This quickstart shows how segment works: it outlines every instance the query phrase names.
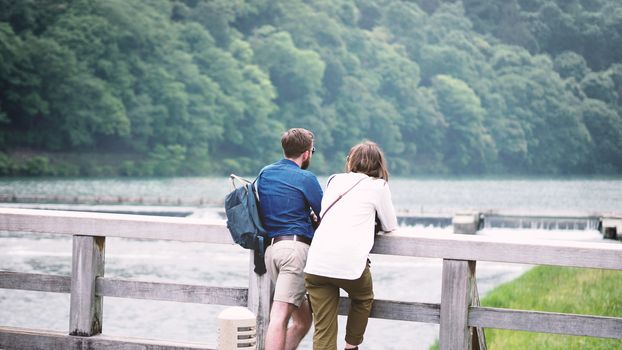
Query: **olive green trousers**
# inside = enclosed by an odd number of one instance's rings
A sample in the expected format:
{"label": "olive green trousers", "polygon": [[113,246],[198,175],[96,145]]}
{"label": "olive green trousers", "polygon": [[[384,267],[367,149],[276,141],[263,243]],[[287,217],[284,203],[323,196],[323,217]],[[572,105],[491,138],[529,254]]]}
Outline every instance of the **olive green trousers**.
{"label": "olive green trousers", "polygon": [[340,288],[347,292],[351,302],[346,325],[346,342],[353,345],[358,345],[362,343],[372,306],[374,296],[371,272],[367,265],[361,276],[354,280],[339,279],[309,274],[305,274],[305,282],[314,318],[314,325],[313,350],[336,350],[338,327],[337,319],[339,307]]}

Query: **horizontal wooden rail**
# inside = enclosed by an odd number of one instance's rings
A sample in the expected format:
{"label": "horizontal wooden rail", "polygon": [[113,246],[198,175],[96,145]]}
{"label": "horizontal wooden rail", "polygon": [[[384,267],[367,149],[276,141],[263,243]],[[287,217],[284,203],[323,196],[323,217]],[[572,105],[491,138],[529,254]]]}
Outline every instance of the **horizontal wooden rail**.
{"label": "horizontal wooden rail", "polygon": [[71,280],[70,276],[51,275],[27,273],[22,273],[7,271],[0,271],[0,288],[7,289],[15,289],[31,291],[51,292],[60,293],[70,293]]}
{"label": "horizontal wooden rail", "polygon": [[[613,269],[622,270],[622,245],[615,243],[604,243],[553,241],[549,240],[511,241],[488,237],[439,233],[431,234],[415,234],[408,236],[399,236],[399,229],[397,233],[377,237],[372,253],[377,254],[462,260],[502,262],[541,265],[549,265]],[[200,219],[144,216],[121,214],[111,214],[25,209],[0,208],[0,230],[24,232],[34,232],[73,235],[83,235],[200,242],[220,244],[234,244],[225,226],[221,224],[213,224]]]}
{"label": "horizontal wooden rail", "polygon": [[551,333],[582,336],[589,336],[622,339],[622,318],[569,314],[535,311],[505,309],[481,307],[471,307],[469,313],[469,324],[470,326],[546,333]]}
{"label": "horizontal wooden rail", "polygon": [[[101,296],[168,301],[236,306],[246,306],[248,302],[248,288],[227,288],[155,282],[146,282],[113,278],[101,277],[96,280],[96,294]],[[371,314],[371,318],[389,319],[439,324],[439,304],[434,304],[396,301],[375,299]],[[60,276],[0,271],[0,288],[8,289],[64,293],[70,293],[71,276]],[[346,316],[349,303],[349,298],[341,297],[340,314]]]}
{"label": "horizontal wooden rail", "polygon": [[540,265],[545,265],[609,269],[622,270],[622,245],[615,243],[600,243],[559,241],[547,240],[511,241],[488,237],[467,235],[460,235],[439,233],[431,235],[427,234],[412,235],[408,237],[393,235],[379,236],[376,241],[371,253],[404,256],[410,256],[459,260],[501,262]]}
{"label": "horizontal wooden rail", "polygon": [[6,349],[34,349],[57,350],[82,350],[86,349],[93,350],[134,350],[138,349],[145,350],[216,350],[212,347],[207,347],[202,344],[148,340],[122,337],[115,337],[103,335],[97,335],[88,337],[74,336],[70,336],[64,333],[52,331],[27,329],[0,326],[0,345],[5,344]]}
{"label": "horizontal wooden rail", "polygon": [[[374,300],[370,316],[372,318],[396,320],[438,324],[440,323],[440,304],[430,303],[409,302],[375,299]],[[339,315],[347,315],[349,310],[350,300],[346,297],[340,297]]]}
{"label": "horizontal wooden rail", "polygon": [[96,279],[96,294],[101,296],[168,301],[184,302],[189,303],[212,304],[232,306],[246,306],[248,302],[248,288],[228,288],[181,284],[154,282],[145,282],[112,278],[101,277]]}
{"label": "horizontal wooden rail", "polygon": [[[115,278],[99,277],[96,281],[96,294],[100,296],[168,301],[205,304],[212,304],[234,306],[246,306],[248,302],[248,288],[228,288],[157,282],[147,282]],[[64,293],[70,293],[71,277],[67,276],[36,274],[5,271],[0,271],[0,288],[34,291]]]}
{"label": "horizontal wooden rail", "polygon": [[219,244],[234,244],[226,228],[221,224],[211,224],[203,219],[116,214],[28,209],[0,208],[0,230],[23,232],[110,237],[201,242]]}

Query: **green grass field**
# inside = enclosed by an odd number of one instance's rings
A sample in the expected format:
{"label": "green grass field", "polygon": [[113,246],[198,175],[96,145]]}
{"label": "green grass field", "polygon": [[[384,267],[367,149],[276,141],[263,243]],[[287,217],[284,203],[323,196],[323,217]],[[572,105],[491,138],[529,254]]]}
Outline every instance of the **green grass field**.
{"label": "green grass field", "polygon": [[[594,315],[622,317],[622,271],[537,266],[517,279],[496,288],[484,297],[481,302],[482,306],[504,308]],[[487,349],[492,350],[556,349],[563,350],[607,350],[622,349],[622,340],[512,331],[491,329],[486,329]],[[438,349],[437,343],[432,349]]]}

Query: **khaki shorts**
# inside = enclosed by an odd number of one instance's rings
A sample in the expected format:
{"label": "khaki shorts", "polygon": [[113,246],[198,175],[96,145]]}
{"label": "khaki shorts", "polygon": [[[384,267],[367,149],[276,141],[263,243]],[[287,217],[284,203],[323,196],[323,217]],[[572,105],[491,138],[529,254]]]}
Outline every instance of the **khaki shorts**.
{"label": "khaki shorts", "polygon": [[266,267],[271,279],[274,290],[274,295],[273,300],[292,304],[299,308],[304,299],[306,292],[303,272],[306,262],[309,247],[306,243],[290,240],[283,240],[269,246],[266,251],[265,258]]}

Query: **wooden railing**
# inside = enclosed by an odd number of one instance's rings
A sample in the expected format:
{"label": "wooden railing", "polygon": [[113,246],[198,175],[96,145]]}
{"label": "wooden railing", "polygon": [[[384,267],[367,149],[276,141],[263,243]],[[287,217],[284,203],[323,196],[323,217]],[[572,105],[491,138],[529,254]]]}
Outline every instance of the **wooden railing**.
{"label": "wooden railing", "polygon": [[[69,333],[0,327],[0,349],[103,349],[111,347],[120,349],[210,349],[206,346],[185,343],[109,337],[102,334],[102,300],[105,296],[212,304],[246,306],[257,315],[257,345],[262,350],[269,312],[269,281],[267,275],[259,277],[249,267],[249,284],[247,288],[230,288],[128,280],[104,277],[105,237],[118,237],[199,242],[218,244],[233,244],[224,225],[208,224],[198,219],[91,213],[0,208],[0,230],[5,231],[73,235],[72,276],[59,276],[0,271],[0,288],[66,293],[71,293],[70,326]],[[476,261],[485,261],[622,270],[622,244],[548,241],[510,242],[488,237],[465,235],[436,234],[411,236],[387,235],[378,237],[371,253],[443,259],[441,304],[382,300],[374,300],[371,317],[376,318],[440,324],[440,349],[485,349],[484,328],[492,328],[622,339],[622,317],[609,317],[479,307],[475,277]],[[347,302],[344,298],[340,306],[340,314],[346,314]]]}

